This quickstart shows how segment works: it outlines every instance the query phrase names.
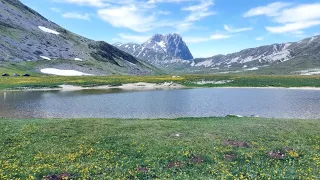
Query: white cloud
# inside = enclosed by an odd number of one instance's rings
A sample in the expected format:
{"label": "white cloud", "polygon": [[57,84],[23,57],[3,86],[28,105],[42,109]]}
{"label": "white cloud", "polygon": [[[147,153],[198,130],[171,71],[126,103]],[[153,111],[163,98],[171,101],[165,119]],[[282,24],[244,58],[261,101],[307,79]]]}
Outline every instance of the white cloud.
{"label": "white cloud", "polygon": [[202,0],[200,4],[188,6],[189,7],[183,7],[182,10],[187,11],[196,12],[200,11],[205,10],[207,11],[210,6],[214,5],[213,1],[211,0]]}
{"label": "white cloud", "polygon": [[210,7],[214,5],[214,4],[212,0],[202,0],[200,3],[200,4],[188,6],[189,7],[184,7],[180,10],[187,11],[191,12],[190,13],[189,16],[186,17],[185,22],[190,22],[197,21],[205,17],[210,16],[215,14],[215,12],[209,10]]}
{"label": "white cloud", "polygon": [[287,23],[302,22],[306,21],[319,20],[320,18],[320,3],[315,3],[317,4],[309,4],[299,5],[299,6],[283,10],[280,15],[274,18],[275,21],[281,23]]}
{"label": "white cloud", "polygon": [[308,21],[304,22],[298,22],[286,24],[280,26],[272,27],[266,27],[267,30],[273,33],[283,33],[294,32],[309,28],[318,25],[320,25],[320,21]]}
{"label": "white cloud", "polygon": [[[177,30],[180,31],[185,31],[190,29],[195,26],[194,25],[195,22],[200,20],[206,17],[211,16],[216,14],[216,12],[210,10],[211,6],[215,5],[214,4],[213,0],[197,0],[199,1],[193,0],[200,3],[196,4],[197,5],[192,5],[181,8],[182,11],[185,11],[190,12],[188,16],[180,23],[177,26]],[[177,1],[182,2],[182,0],[181,1],[177,0]]]}
{"label": "white cloud", "polygon": [[66,13],[62,14],[62,17],[66,18],[75,19],[86,20],[90,20],[90,15],[88,13],[84,14],[82,14],[74,12],[68,12],[70,13]]}
{"label": "white cloud", "polygon": [[159,3],[179,3],[183,2],[198,1],[196,0],[150,0],[146,3],[152,4]]}
{"label": "white cloud", "polygon": [[231,38],[229,37],[233,37],[231,35],[219,34],[215,34],[210,37],[212,40],[226,39]]}
{"label": "white cloud", "polygon": [[147,15],[143,14],[141,10],[134,5],[129,6],[115,7],[98,10],[98,15],[105,21],[109,23],[115,27],[122,27],[131,29],[138,32],[143,32],[148,31],[158,26],[155,22],[157,20],[155,16],[151,14],[152,15]]}
{"label": "white cloud", "polygon": [[160,11],[162,10],[158,11],[158,14],[163,15],[170,15],[172,13],[168,11]]}
{"label": "white cloud", "polygon": [[256,40],[259,41],[263,41],[264,39],[264,37],[257,37]]}
{"label": "white cloud", "polygon": [[242,28],[234,29],[227,25],[224,25],[224,29],[229,32],[232,33],[237,33],[241,32],[250,31],[254,29],[251,27]]}
{"label": "white cloud", "polygon": [[125,34],[119,33],[121,34],[118,34],[122,41],[123,40],[127,42],[129,41],[130,42],[142,43],[147,41],[151,36],[147,36],[131,35]]}
{"label": "white cloud", "polygon": [[[97,13],[100,18],[115,27],[123,28],[127,28],[137,32],[145,32],[150,31],[156,28],[165,27],[169,27],[177,29],[179,31],[183,31],[188,30],[193,27],[195,22],[203,19],[204,18],[216,14],[212,11],[210,9],[214,4],[213,0],[53,0],[51,1],[70,3],[87,6],[91,6],[97,9]],[[186,16],[181,19],[168,19],[173,16],[170,16],[165,17],[173,12],[163,11],[157,8],[159,3],[185,3],[187,2],[191,4],[182,8],[179,10],[189,12]],[[80,15],[76,17],[81,18]]]}
{"label": "white cloud", "polygon": [[104,7],[110,5],[105,1],[107,0],[56,0],[54,1],[63,2],[72,3],[80,5],[92,6],[97,7]]}
{"label": "white cloud", "polygon": [[320,25],[320,3],[308,4],[302,4],[294,6],[290,3],[286,3],[276,2],[263,7],[254,8],[245,13],[244,17],[249,17],[253,16],[264,15],[270,17],[272,21],[280,25],[266,27],[266,31],[267,30],[272,33],[289,33],[296,34],[300,32],[305,29]]}
{"label": "white cloud", "polygon": [[187,43],[198,43],[210,41],[214,40],[218,40],[227,39],[232,37],[231,35],[221,34],[217,34],[219,33],[215,34],[214,34],[208,37],[184,37],[184,41]]}
{"label": "white cloud", "polygon": [[244,17],[248,17],[264,15],[269,16],[275,16],[279,15],[279,11],[282,9],[291,5],[291,3],[275,2],[276,3],[272,3],[266,6],[257,7],[249,10],[249,11],[244,14]]}
{"label": "white cloud", "polygon": [[62,11],[60,9],[56,8],[50,8],[50,10],[56,12],[56,13],[60,13]]}
{"label": "white cloud", "polygon": [[207,37],[208,38],[198,37],[184,37],[184,41],[187,43],[199,43],[204,42],[212,40],[211,39]]}
{"label": "white cloud", "polygon": [[300,35],[304,34],[304,31],[295,31],[291,33],[295,34]]}

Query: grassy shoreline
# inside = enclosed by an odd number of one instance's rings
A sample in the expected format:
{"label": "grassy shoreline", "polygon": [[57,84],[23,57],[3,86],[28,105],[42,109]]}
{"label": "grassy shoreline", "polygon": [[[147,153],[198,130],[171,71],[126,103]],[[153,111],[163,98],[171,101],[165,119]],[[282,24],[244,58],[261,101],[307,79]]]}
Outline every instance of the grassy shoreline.
{"label": "grassy shoreline", "polygon": [[38,179],[52,175],[70,174],[76,179],[109,179],[152,179],[156,178],[163,179],[289,179],[318,179],[320,172],[320,121],[316,120],[245,118],[196,118],[127,120],[123,119],[0,119],[0,152],[0,179]]}
{"label": "grassy shoreline", "polygon": [[[320,87],[320,76],[274,76],[240,75],[190,75],[172,76],[167,75],[165,76],[100,76],[78,77],[41,76],[29,77],[0,77],[0,90],[17,89],[25,89],[56,88],[63,84],[86,87],[92,87],[108,85],[113,86],[119,86],[123,84],[143,82],[150,83],[158,83],[172,82],[188,87]],[[230,82],[218,84],[224,81],[228,81]],[[204,82],[204,84],[199,84],[199,82]]]}

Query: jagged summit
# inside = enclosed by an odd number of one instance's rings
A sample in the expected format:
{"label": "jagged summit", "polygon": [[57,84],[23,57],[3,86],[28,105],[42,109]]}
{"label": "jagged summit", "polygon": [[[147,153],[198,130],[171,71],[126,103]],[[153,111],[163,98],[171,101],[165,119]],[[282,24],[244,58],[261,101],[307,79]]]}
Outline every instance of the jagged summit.
{"label": "jagged summit", "polygon": [[149,40],[144,43],[140,45],[133,43],[128,43],[124,44],[120,43],[116,43],[113,45],[119,48],[119,49],[129,53],[141,59],[145,60],[154,64],[160,64],[164,61],[176,59],[187,60],[192,60],[193,57],[188,47],[180,35],[175,33],[174,33],[164,35],[160,34],[156,34],[149,39]]}

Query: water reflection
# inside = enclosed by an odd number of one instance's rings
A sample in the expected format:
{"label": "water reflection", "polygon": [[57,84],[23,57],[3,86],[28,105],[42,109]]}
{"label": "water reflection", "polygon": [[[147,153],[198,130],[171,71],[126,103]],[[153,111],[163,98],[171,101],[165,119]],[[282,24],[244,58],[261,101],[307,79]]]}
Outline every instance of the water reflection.
{"label": "water reflection", "polygon": [[13,92],[0,92],[0,116],[5,117],[15,117],[19,118],[34,117],[79,118],[164,118],[187,117],[222,116],[229,114],[238,114],[246,116],[257,115],[264,117],[291,118],[320,118],[320,91],[313,90],[273,89],[209,88],[195,89],[152,91],[128,92],[122,91],[120,89],[100,90],[67,91]]}

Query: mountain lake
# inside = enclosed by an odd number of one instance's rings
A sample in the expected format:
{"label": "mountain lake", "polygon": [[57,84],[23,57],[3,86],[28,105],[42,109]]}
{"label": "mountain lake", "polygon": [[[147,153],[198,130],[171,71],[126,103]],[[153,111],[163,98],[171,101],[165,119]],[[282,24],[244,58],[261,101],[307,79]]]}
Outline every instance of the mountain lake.
{"label": "mountain lake", "polygon": [[189,117],[202,117],[225,116],[229,114],[234,114],[244,116],[255,116],[271,118],[286,118],[315,119],[320,118],[320,90],[308,89],[263,88],[197,88],[193,89],[161,90],[128,92],[117,89],[109,90],[92,90],[70,91],[4,91],[0,92],[0,116],[11,118],[166,118]]}

